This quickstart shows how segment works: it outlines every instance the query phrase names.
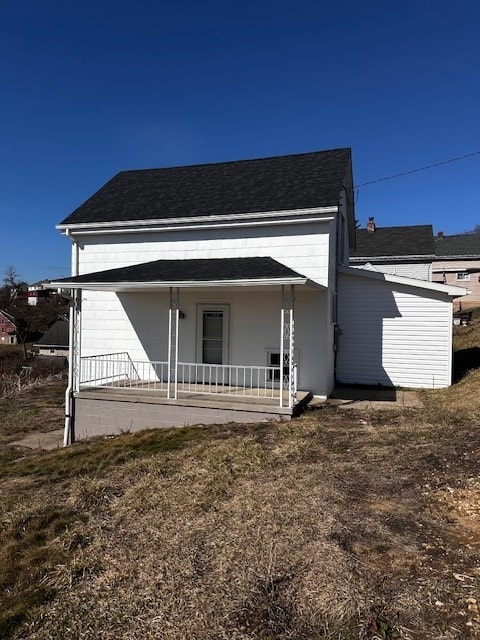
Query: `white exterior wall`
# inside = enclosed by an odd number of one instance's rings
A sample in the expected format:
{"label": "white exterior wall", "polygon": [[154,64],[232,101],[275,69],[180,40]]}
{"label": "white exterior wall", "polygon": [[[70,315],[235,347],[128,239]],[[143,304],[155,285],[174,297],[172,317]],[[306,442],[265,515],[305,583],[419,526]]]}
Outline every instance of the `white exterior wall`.
{"label": "white exterior wall", "polygon": [[[335,285],[335,220],[263,227],[252,227],[115,234],[79,237],[79,275],[162,259],[189,259],[269,256],[326,287]],[[128,294],[82,291],[82,356],[127,351],[132,359],[165,361],[167,357],[168,293]],[[230,304],[231,338],[229,360],[231,364],[266,366],[267,349],[278,350],[280,341],[280,311],[281,293],[266,288],[248,293],[234,290],[224,293],[214,290],[192,293],[180,292],[180,307],[187,317],[180,321],[179,361],[196,362],[196,305],[213,301]],[[333,325],[331,321],[331,296],[325,292],[302,292],[297,286],[295,320],[295,353],[298,364],[298,388],[312,391],[315,395],[327,396],[333,388]]]}
{"label": "white exterior wall", "polygon": [[[409,263],[407,262],[391,263],[387,264],[371,261],[370,264],[378,271],[383,273],[416,279],[432,281],[432,262],[424,262],[420,263],[414,262]],[[367,261],[359,263],[351,261],[350,266],[355,267],[364,266],[368,262]]]}
{"label": "white exterior wall", "polygon": [[371,279],[365,277],[340,274],[339,297],[339,324],[341,333],[337,358],[337,380],[342,383],[379,384],[390,386],[436,388],[448,386],[451,381],[451,334],[452,328],[451,303],[445,294]]}
{"label": "white exterior wall", "polygon": [[326,221],[301,224],[286,224],[277,226],[187,230],[152,233],[124,233],[83,237],[79,236],[79,275],[83,274],[162,259],[186,259],[252,257],[271,257],[300,273],[326,286],[328,285],[329,235],[332,223]]}
{"label": "white exterior wall", "polygon": [[[82,306],[82,339],[81,352],[82,356],[128,351],[132,360],[151,361],[167,361],[169,294],[165,292],[120,294],[88,291],[84,291]],[[255,291],[228,290],[180,290],[179,306],[185,317],[179,322],[179,362],[197,362],[197,305],[213,303],[229,305],[229,353],[228,360],[229,364],[267,366],[268,351],[279,351],[281,327],[280,318],[281,292],[264,289]],[[297,287],[295,305],[295,354],[298,366],[298,388],[324,396],[328,393],[329,379],[325,368],[326,334],[323,324],[327,306],[327,293],[318,291],[301,291]]]}

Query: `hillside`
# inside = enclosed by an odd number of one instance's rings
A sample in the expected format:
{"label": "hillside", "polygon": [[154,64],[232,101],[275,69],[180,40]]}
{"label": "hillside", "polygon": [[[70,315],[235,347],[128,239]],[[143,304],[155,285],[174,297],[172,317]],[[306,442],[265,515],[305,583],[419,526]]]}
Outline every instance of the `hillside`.
{"label": "hillside", "polygon": [[[356,639],[459,639],[480,637],[479,595],[480,573],[480,431],[479,370],[464,375],[455,386],[445,391],[423,392],[424,408],[372,412],[329,408],[309,412],[291,423],[202,427],[130,434],[44,454],[13,451],[5,434],[13,407],[0,400],[0,523],[0,638],[59,639],[271,640]],[[62,424],[58,407],[62,387],[53,385],[43,399],[41,413],[30,412],[28,427],[39,428],[51,408],[53,429]],[[455,330],[462,359],[473,358],[480,343],[480,323]],[[14,406],[29,402],[26,395],[19,395]],[[21,428],[21,411],[16,414],[17,433]]]}

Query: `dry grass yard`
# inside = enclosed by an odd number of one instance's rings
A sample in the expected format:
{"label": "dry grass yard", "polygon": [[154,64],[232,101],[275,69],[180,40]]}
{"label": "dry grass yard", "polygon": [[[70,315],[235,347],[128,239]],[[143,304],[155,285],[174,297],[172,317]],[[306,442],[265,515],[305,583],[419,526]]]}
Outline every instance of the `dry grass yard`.
{"label": "dry grass yard", "polygon": [[[480,369],[468,372],[449,390],[422,393],[425,408],[382,411],[348,411],[333,407],[308,412],[291,423],[225,426],[143,432],[42,453],[16,451],[10,446],[12,430],[58,428],[63,423],[59,403],[63,387],[52,385],[32,396],[19,394],[12,405],[0,400],[0,638],[40,640],[183,640],[317,640],[467,639],[480,637]],[[480,324],[457,330],[457,341],[463,360],[474,359],[480,339]]]}

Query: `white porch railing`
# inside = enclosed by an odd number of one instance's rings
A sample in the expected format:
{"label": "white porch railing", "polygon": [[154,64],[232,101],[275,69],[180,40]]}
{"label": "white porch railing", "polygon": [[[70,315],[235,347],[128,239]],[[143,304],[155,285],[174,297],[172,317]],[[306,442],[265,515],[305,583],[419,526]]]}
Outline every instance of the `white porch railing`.
{"label": "white porch railing", "polygon": [[178,390],[184,393],[199,394],[219,394],[233,396],[264,398],[279,398],[280,394],[280,367],[247,366],[192,363],[178,362],[177,377]]}
{"label": "white porch railing", "polygon": [[82,357],[80,368],[80,388],[90,387],[128,388],[167,391],[167,376],[168,366],[166,362],[156,361],[138,361],[132,360],[127,352],[121,352],[94,356]]}
{"label": "white porch railing", "polygon": [[196,395],[219,395],[232,397],[278,399],[280,406],[292,406],[296,393],[296,367],[293,367],[293,378],[291,382],[281,372],[281,368],[272,366],[251,366],[207,364],[178,362],[176,369],[172,371],[168,381],[168,362],[132,360],[127,352],[82,357],[80,367],[79,388],[123,388],[139,390],[153,390],[163,392],[170,397],[177,397],[178,393]]}

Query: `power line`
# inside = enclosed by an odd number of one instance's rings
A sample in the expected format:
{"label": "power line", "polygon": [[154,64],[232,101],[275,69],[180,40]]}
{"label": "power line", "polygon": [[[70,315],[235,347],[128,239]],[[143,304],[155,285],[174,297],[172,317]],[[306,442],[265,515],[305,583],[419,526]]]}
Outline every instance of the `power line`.
{"label": "power line", "polygon": [[475,156],[480,155],[480,150],[475,152],[471,153],[460,156],[443,161],[411,170],[376,179],[357,185],[353,188],[355,189],[380,182],[390,180],[412,174],[444,165],[468,158]]}

